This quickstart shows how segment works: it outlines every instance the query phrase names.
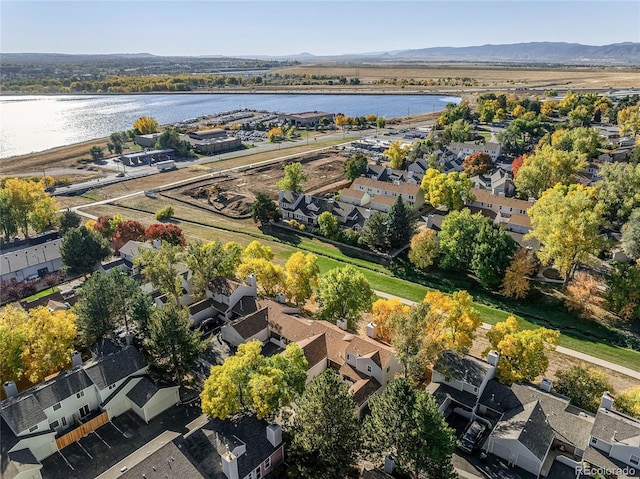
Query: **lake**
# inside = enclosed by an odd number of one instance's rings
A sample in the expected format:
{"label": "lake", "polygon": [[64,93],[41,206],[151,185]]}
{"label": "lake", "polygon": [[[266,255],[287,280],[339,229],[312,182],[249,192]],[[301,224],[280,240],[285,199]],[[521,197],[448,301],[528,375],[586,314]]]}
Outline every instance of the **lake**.
{"label": "lake", "polygon": [[71,95],[49,96],[14,96],[0,97],[0,158],[41,151],[52,148],[109,136],[111,133],[131,129],[134,121],[141,116],[154,116],[160,124],[171,124],[187,119],[239,109],[262,110],[273,112],[295,113],[314,110],[341,113],[347,116],[364,116],[371,114],[388,118],[427,113],[442,110],[447,103],[458,103],[460,98],[448,96],[420,95],[361,95],[283,94],[155,94],[151,95]]}

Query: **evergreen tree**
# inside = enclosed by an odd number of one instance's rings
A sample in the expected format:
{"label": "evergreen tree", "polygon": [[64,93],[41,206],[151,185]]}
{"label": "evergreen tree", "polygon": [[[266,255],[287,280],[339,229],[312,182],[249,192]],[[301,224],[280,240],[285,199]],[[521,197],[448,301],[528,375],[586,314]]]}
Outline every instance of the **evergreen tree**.
{"label": "evergreen tree", "polygon": [[501,226],[486,220],[481,222],[475,241],[475,246],[471,263],[471,267],[481,284],[486,287],[494,286],[500,284],[508,267],[510,265],[518,245]]}
{"label": "evergreen tree", "polygon": [[80,274],[90,272],[95,266],[100,261],[107,257],[110,253],[108,245],[105,239],[101,237],[98,233],[82,226],[78,228],[73,228],[65,233],[62,242],[60,251],[62,259],[66,269],[73,274]]}
{"label": "evergreen tree", "polygon": [[266,193],[258,192],[256,198],[251,207],[251,215],[255,223],[260,222],[261,226],[273,222],[277,222],[280,218],[280,213],[277,205]]}
{"label": "evergreen tree", "polygon": [[391,248],[397,248],[408,244],[415,230],[415,221],[411,209],[407,207],[403,201],[401,196],[398,196],[388,212],[387,224],[389,241]]}
{"label": "evergreen tree", "polygon": [[81,223],[81,216],[76,212],[68,209],[61,213],[58,219],[59,229],[60,233],[63,235],[70,229],[79,227]]}
{"label": "evergreen tree", "polygon": [[360,235],[360,241],[373,250],[386,251],[388,250],[390,243],[388,221],[388,216],[380,212],[376,211],[368,218]]}
{"label": "evergreen tree", "polygon": [[357,420],[354,401],[347,385],[333,370],[328,369],[308,384],[298,404],[291,433],[292,437],[289,455],[293,467],[301,477],[312,477],[320,479],[344,478],[348,475],[360,447],[360,427]]}

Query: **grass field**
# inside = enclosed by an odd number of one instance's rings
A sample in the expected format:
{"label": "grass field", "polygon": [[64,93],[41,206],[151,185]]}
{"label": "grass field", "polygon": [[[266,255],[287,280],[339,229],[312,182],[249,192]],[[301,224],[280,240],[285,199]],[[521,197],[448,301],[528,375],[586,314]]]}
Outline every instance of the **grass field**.
{"label": "grass field", "polygon": [[[318,263],[322,273],[345,264],[352,264],[364,274],[373,289],[414,301],[422,301],[427,291],[436,289],[448,293],[461,289],[467,290],[475,299],[474,305],[485,323],[496,324],[512,314],[523,328],[546,327],[562,331],[559,342],[562,346],[640,371],[640,352],[614,344],[625,344],[625,335],[620,331],[594,321],[587,321],[571,314],[552,295],[553,290],[545,287],[536,287],[528,299],[523,301],[510,300],[480,287],[474,279],[464,273],[434,270],[428,274],[416,276],[400,261],[391,269],[380,264],[348,256],[335,246],[317,239],[271,228],[262,231],[250,220],[234,221],[209,214],[195,214],[193,209],[180,203],[163,200],[162,204],[170,204],[174,207],[177,223],[184,231],[188,241],[199,239],[206,241],[218,240],[222,242],[235,241],[244,246],[256,239],[272,248],[277,262],[282,265],[296,251],[312,252],[318,256]],[[89,213],[112,215],[118,213],[126,218],[138,220],[146,224],[154,222],[153,213],[158,207],[157,200],[145,199],[131,199],[121,205],[104,205],[88,209]],[[185,219],[198,217],[198,222]]]}

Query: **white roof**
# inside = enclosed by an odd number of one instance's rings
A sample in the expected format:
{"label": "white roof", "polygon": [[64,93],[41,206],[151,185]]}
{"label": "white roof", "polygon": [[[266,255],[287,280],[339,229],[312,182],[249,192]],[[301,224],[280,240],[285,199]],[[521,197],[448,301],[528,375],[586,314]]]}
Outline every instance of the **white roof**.
{"label": "white roof", "polygon": [[20,271],[26,268],[31,267],[61,258],[60,249],[62,239],[57,239],[48,242],[26,248],[19,250],[6,253],[0,256],[0,274],[5,274]]}

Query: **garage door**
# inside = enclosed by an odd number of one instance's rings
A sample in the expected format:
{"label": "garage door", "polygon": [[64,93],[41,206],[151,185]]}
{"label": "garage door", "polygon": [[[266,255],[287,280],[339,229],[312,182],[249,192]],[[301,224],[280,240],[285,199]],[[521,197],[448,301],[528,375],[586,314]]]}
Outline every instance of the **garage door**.
{"label": "garage door", "polygon": [[540,467],[540,463],[536,463],[536,462],[526,457],[519,455],[516,464],[523,469],[534,474],[538,475],[538,468]]}
{"label": "garage door", "polygon": [[497,456],[509,461],[510,457],[510,449],[498,443],[494,443],[491,452]]}

